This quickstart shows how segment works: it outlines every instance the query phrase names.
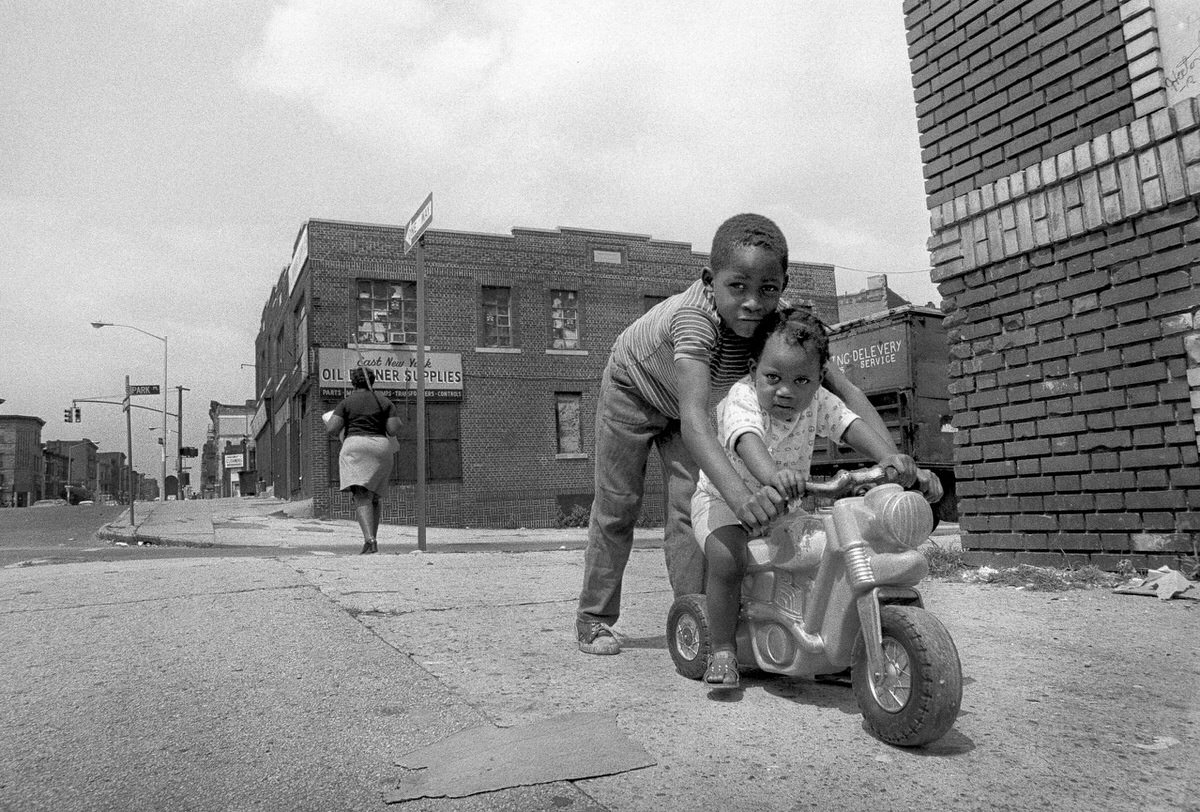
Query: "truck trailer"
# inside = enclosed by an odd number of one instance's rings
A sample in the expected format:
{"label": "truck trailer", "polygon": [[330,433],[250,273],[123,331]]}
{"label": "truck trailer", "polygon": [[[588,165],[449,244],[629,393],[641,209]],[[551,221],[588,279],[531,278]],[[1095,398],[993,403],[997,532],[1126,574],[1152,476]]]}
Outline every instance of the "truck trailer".
{"label": "truck trailer", "polygon": [[[898,448],[939,477],[946,495],[935,509],[940,521],[958,521],[954,474],[954,427],[949,404],[948,346],[941,312],[935,308],[907,305],[830,326],[830,358],[869,399],[886,423]],[[814,449],[812,474],[825,476],[840,468],[854,468],[871,462],[850,448],[829,440]]]}

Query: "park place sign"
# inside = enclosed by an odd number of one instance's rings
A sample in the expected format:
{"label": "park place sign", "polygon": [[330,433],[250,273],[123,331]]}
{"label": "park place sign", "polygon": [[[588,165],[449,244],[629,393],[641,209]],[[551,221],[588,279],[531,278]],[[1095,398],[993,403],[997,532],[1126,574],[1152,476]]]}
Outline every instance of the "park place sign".
{"label": "park place sign", "polygon": [[404,244],[404,251],[406,255],[432,222],[433,212],[433,196],[432,191],[406,226]]}

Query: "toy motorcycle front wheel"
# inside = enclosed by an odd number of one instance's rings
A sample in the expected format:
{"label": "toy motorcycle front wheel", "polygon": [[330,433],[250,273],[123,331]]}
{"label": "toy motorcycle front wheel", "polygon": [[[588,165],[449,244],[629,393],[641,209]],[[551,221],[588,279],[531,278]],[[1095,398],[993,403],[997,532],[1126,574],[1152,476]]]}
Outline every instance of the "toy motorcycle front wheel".
{"label": "toy motorcycle front wheel", "polygon": [[954,643],[943,625],[934,615],[919,607],[903,605],[886,605],[881,608],[882,647],[884,671],[877,680],[871,676],[864,644],[860,640],[855,649],[852,676],[853,689],[868,730],[882,741],[899,746],[917,746],[940,739],[955,722],[961,705],[962,686],[961,665]]}
{"label": "toy motorcycle front wheel", "polygon": [[667,626],[667,640],[669,651],[679,673],[690,679],[702,679],[707,667],[707,659],[711,649],[711,643],[704,595],[682,595],[674,601],[668,615]]}

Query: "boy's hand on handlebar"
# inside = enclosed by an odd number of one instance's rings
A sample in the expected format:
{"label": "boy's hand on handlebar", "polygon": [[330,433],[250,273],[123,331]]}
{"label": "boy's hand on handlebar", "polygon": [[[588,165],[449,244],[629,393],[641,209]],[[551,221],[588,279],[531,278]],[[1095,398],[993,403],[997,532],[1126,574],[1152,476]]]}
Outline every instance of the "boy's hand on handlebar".
{"label": "boy's hand on handlebar", "polygon": [[740,522],[753,532],[765,528],[770,522],[781,513],[780,506],[786,506],[786,501],[772,486],[762,486],[752,494],[750,498],[740,506],[735,511]]}
{"label": "boy's hand on handlebar", "polygon": [[782,467],[772,476],[769,484],[786,500],[791,500],[803,495],[805,480],[799,473],[790,468]]}
{"label": "boy's hand on handlebar", "polygon": [[942,485],[938,477],[931,472],[923,469],[918,469],[917,482],[920,491],[925,498],[930,504],[934,504],[940,501],[944,494]]}
{"label": "boy's hand on handlebar", "polygon": [[902,454],[892,454],[879,461],[881,467],[894,471],[897,477],[897,482],[906,488],[911,487],[918,477],[918,468],[914,459],[910,456]]}

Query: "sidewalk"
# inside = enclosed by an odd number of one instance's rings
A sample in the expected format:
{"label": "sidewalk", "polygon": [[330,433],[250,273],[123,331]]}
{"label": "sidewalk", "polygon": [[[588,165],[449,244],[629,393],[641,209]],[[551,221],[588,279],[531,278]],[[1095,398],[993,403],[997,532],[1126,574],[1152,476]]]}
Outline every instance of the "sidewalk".
{"label": "sidewalk", "polygon": [[[955,727],[942,741],[916,752],[887,746],[866,734],[850,687],[747,672],[742,692],[723,700],[676,674],[666,650],[665,622],[673,599],[660,550],[636,550],[624,575],[619,658],[579,654],[571,634],[583,564],[583,530],[429,530],[428,550],[467,550],[457,555],[413,555],[415,529],[388,525],[378,556],[359,556],[360,538],[354,522],[313,520],[301,504],[249,498],[138,506],[136,527],[110,525],[104,534],[125,544],[154,539],[175,544],[260,546],[262,555],[153,555],[0,571],[0,809],[88,812],[92,810],[300,810],[486,812],[490,810],[654,812],[663,809],[824,808],[871,810],[926,808],[932,796],[955,808],[1112,808],[1114,796],[1161,810],[1197,809],[1190,784],[1200,737],[1193,722],[1200,681],[1193,602],[1124,596],[1098,589],[1051,593],[930,580],[921,592],[954,639],[964,670],[964,706]],[[451,740],[592,713],[604,714],[656,763],[606,775],[576,772],[465,798],[428,798],[389,806],[392,791],[415,776],[410,755]],[[656,545],[658,530],[638,532]]]}
{"label": "sidewalk", "polygon": [[[269,547],[284,550],[319,550],[357,554],[363,540],[356,520],[313,518],[311,500],[293,502],[267,497],[234,497],[230,498],[139,503],[135,505],[135,523],[131,528],[127,512],[97,533],[100,539],[116,543],[198,547]],[[426,552],[439,552],[473,550],[513,551],[585,549],[587,541],[587,528],[519,528],[515,529],[426,527]],[[418,531],[415,526],[382,524],[379,531],[380,553],[412,552],[418,550]],[[639,528],[635,530],[635,547],[662,546],[662,528]]]}
{"label": "sidewalk", "polygon": [[[128,513],[99,531],[98,538],[115,543],[197,547],[265,547],[285,550],[357,553],[363,542],[357,521],[313,518],[311,500],[293,502],[268,497],[235,497],[218,499],[142,503],[135,505],[135,525],[129,526]],[[515,529],[426,527],[426,552],[571,550],[587,548],[587,528],[519,528]],[[416,526],[383,524],[379,530],[380,553],[406,553],[418,550],[418,532]],[[635,548],[662,547],[662,528],[635,528]],[[933,541],[941,546],[952,547],[959,544],[958,525],[948,524],[937,527]]]}

